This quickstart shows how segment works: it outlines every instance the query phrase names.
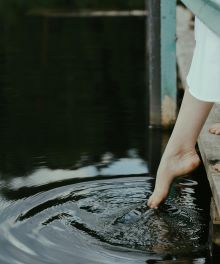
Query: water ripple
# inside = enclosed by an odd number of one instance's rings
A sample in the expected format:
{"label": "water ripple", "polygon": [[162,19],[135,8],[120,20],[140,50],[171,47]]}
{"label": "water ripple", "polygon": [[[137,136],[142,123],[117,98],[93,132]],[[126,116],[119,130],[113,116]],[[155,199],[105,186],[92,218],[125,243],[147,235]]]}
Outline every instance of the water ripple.
{"label": "water ripple", "polygon": [[[0,257],[1,263],[21,263],[39,263],[43,259],[45,263],[62,263],[62,259],[69,261],[74,257],[77,263],[115,263],[147,263],[146,261],[163,259],[168,254],[175,256],[191,255],[206,250],[206,246],[202,242],[204,220],[193,199],[195,183],[185,180],[177,184],[166,203],[157,210],[148,208],[145,203],[151,192],[152,184],[152,179],[144,177],[123,177],[111,179],[96,180],[59,186],[55,188],[36,193],[12,203],[3,209],[0,226],[1,237],[0,242],[2,246]],[[184,203],[186,195],[193,198]]]}

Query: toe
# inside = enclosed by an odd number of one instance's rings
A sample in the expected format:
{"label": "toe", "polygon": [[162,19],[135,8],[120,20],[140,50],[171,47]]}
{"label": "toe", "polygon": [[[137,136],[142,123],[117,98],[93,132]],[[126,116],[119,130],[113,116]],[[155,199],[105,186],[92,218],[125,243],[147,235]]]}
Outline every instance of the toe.
{"label": "toe", "polygon": [[220,172],[220,164],[216,164],[212,167],[217,171]]}
{"label": "toe", "polygon": [[220,123],[216,123],[212,125],[209,129],[209,131],[211,134],[220,135]]}
{"label": "toe", "polygon": [[215,129],[214,128],[210,128],[209,131],[210,133],[214,134],[215,133]]}
{"label": "toe", "polygon": [[147,204],[149,207],[150,208],[154,208],[155,200],[154,195],[152,194],[149,199]]}
{"label": "toe", "polygon": [[158,208],[158,207],[165,198],[162,196],[156,195],[156,194],[154,195],[153,193],[149,199],[147,204],[150,208],[154,208],[154,209]]}
{"label": "toe", "polygon": [[155,209],[157,209],[159,204],[159,202],[157,201],[153,201],[151,204],[150,208]]}
{"label": "toe", "polygon": [[151,208],[153,200],[152,194],[148,200],[147,205]]}
{"label": "toe", "polygon": [[150,206],[150,208],[155,209],[157,209],[160,204],[161,204],[162,200],[160,199],[155,198],[151,203]]}

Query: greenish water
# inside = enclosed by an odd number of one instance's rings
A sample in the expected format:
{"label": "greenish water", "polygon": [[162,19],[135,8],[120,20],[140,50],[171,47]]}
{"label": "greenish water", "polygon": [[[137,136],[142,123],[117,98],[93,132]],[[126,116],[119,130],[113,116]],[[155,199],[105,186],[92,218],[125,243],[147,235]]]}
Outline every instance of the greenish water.
{"label": "greenish water", "polygon": [[[10,31],[2,30],[1,49],[1,119],[1,148],[6,153],[9,160],[10,167],[4,169],[14,170],[21,175],[27,171],[31,171],[35,163],[33,158],[47,155],[42,159],[47,165],[54,168],[61,166],[71,168],[80,158],[82,154],[88,155],[92,154],[94,161],[98,160],[105,151],[112,152],[120,156],[127,151],[127,148],[139,148],[143,153],[143,138],[147,120],[145,100],[146,96],[144,58],[144,18],[100,18],[94,19],[88,18],[52,19],[48,21],[40,18],[28,18]],[[5,168],[4,162],[1,167]]]}
{"label": "greenish water", "polygon": [[12,26],[5,24],[1,25],[0,55],[0,232],[0,264],[19,263],[25,264],[50,263],[142,263],[209,263],[208,239],[209,205],[210,196],[203,170],[199,170],[193,175],[174,182],[169,199],[158,211],[147,208],[146,202],[153,189],[156,168],[168,136],[160,131],[148,130],[147,111],[148,104],[147,91],[145,45],[145,17],[57,18],[22,17]]}

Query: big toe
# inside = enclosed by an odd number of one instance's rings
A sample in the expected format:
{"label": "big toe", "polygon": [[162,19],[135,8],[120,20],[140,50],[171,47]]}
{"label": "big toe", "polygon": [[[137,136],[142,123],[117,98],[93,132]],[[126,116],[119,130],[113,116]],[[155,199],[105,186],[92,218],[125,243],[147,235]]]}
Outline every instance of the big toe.
{"label": "big toe", "polygon": [[154,195],[152,194],[148,200],[147,205],[151,208],[153,208],[154,204]]}
{"label": "big toe", "polygon": [[164,201],[164,200],[166,196],[161,194],[155,194],[153,193],[150,197],[147,204],[150,208],[158,208],[159,204],[163,201]]}

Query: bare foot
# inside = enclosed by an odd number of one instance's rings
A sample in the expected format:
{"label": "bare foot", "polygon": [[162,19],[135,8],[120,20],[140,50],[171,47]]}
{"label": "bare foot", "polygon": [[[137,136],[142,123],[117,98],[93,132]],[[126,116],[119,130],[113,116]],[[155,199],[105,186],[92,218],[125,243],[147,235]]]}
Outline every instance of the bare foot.
{"label": "bare foot", "polygon": [[200,160],[198,155],[195,150],[196,149],[190,149],[192,150],[179,151],[173,154],[169,154],[164,153],[160,164],[157,173],[155,188],[152,195],[150,197],[148,201],[148,206],[151,208],[157,208],[160,203],[165,200],[169,192],[170,187],[175,177],[182,176],[189,173],[199,166]]}
{"label": "bare foot", "polygon": [[212,167],[217,171],[220,172],[220,164],[216,164]]}
{"label": "bare foot", "polygon": [[220,135],[220,123],[216,123],[212,125],[209,129],[209,131],[211,134]]}

